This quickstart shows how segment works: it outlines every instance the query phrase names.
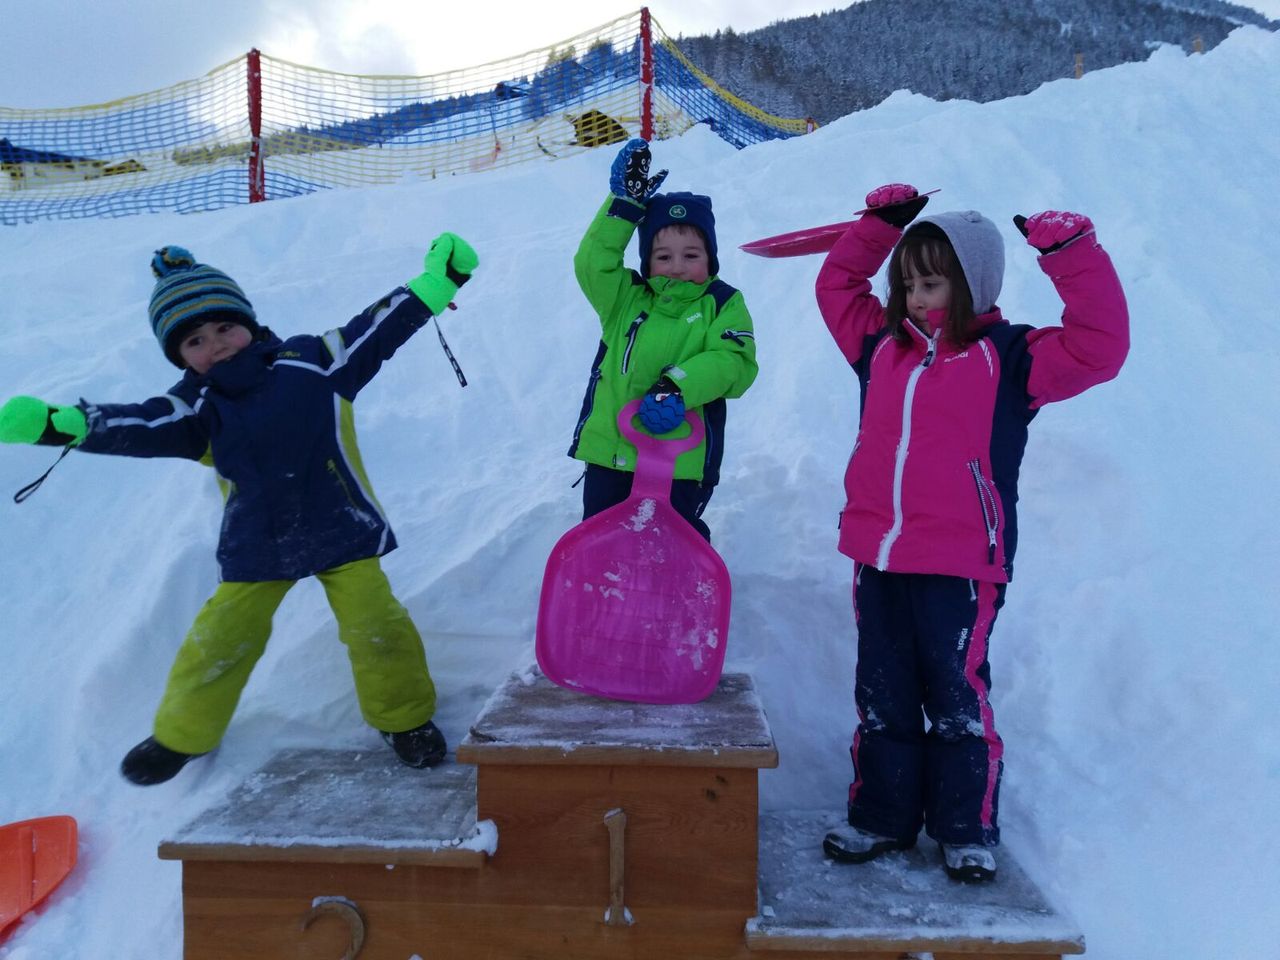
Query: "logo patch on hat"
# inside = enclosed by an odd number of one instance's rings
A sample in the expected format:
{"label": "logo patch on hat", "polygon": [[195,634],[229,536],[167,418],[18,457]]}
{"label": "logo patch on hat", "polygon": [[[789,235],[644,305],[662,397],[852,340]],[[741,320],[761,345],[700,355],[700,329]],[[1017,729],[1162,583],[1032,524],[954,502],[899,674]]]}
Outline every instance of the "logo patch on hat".
{"label": "logo patch on hat", "polygon": [[680,204],[675,204],[670,207],[668,212],[670,217],[677,219],[684,219],[687,215],[686,208]]}

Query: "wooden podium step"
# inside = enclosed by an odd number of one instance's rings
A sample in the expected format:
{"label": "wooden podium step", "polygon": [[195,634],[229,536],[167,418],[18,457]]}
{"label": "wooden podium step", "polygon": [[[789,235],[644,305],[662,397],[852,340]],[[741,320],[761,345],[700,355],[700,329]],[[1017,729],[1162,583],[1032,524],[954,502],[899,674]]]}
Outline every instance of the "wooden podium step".
{"label": "wooden podium step", "polygon": [[429,771],[401,766],[389,750],[286,750],[160,846],[160,857],[183,861],[184,960],[408,960],[812,960],[889,960],[926,955],[935,960],[1041,960],[1084,952],[1083,936],[1049,904],[1006,849],[999,851],[999,878],[993,885],[967,886],[948,880],[931,845],[861,866],[837,865],[823,858],[820,840],[837,813],[759,813],[757,771],[779,762],[769,724],[749,675],[726,674],[711,697],[696,705],[658,706],[601,700],[558,688],[535,670],[509,677],[490,698],[452,760]]}
{"label": "wooden podium step", "polygon": [[691,705],[653,705],[603,700],[562,689],[536,671],[512,678],[495,692],[458,748],[459,761],[477,764],[477,816],[495,822],[500,842],[486,875],[486,894],[511,918],[531,932],[527,939],[494,956],[596,960],[731,956],[743,949],[743,927],[757,909],[758,768],[778,765],[776,745],[750,676],[725,674],[709,699]]}
{"label": "wooden podium step", "polygon": [[159,858],[188,861],[259,860],[429,865],[474,868],[483,865],[487,841],[482,835],[492,827],[477,828],[475,812],[475,774],[472,768],[447,764],[433,770],[413,771],[400,764],[389,750],[294,749],[282,751],[230,793],[223,802],[209,809],[158,846]]}
{"label": "wooden podium step", "polygon": [[992,884],[965,884],[951,880],[943,871],[937,846],[922,835],[917,848],[859,865],[834,863],[824,857],[820,843],[826,831],[839,823],[839,815],[828,812],[768,813],[761,818],[760,861],[761,915],[749,922],[746,937],[749,949],[761,958],[811,956],[825,960],[885,960],[928,953],[935,960],[1044,960],[1084,952],[1084,939],[1078,928],[1053,907],[1005,847],[998,848],[998,877]]}
{"label": "wooden podium step", "polygon": [[777,749],[752,681],[745,675],[726,675],[710,698],[694,705],[658,706],[602,700],[563,690],[535,671],[510,677],[491,697],[458,750],[458,762],[419,772],[398,765],[390,751],[285,751],[160,847],[161,857],[183,860],[185,960],[329,960],[347,954],[365,960],[403,960],[414,955],[433,960],[632,960],[737,957],[746,951],[742,930],[757,910],[758,767],[777,765]]}
{"label": "wooden podium step", "polygon": [[422,771],[405,768],[388,749],[365,751],[310,749],[281,751],[225,798],[158,846],[160,858],[183,860],[184,960],[317,960],[342,957],[350,949],[363,960],[375,956],[406,958],[414,952],[403,933],[418,931],[451,901],[472,901],[477,878],[495,841],[492,825],[475,821],[475,770],[453,764]]}
{"label": "wooden podium step", "polygon": [[457,752],[459,762],[488,766],[541,764],[561,766],[620,765],[675,767],[771,768],[778,765],[778,754],[764,710],[749,674],[725,674],[710,697],[696,704],[657,705],[608,700],[576,693],[556,685],[537,670],[511,677],[490,697]]}

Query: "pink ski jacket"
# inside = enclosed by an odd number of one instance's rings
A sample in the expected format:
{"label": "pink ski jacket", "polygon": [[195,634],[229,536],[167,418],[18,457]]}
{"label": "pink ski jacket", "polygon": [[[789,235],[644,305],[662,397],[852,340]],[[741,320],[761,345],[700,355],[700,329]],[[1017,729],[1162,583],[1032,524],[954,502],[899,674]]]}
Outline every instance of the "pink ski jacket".
{"label": "pink ski jacket", "polygon": [[[846,505],[841,515],[839,551],[883,571],[950,575],[991,582],[1009,582],[1016,545],[1017,482],[1029,424],[1042,405],[1074,396],[1116,376],[1128,352],[1128,314],[1124,293],[1108,256],[1091,233],[1038,260],[1065,304],[1061,326],[1038,328],[1007,323],[993,302],[1000,285],[1003,263],[968,263],[955,242],[971,289],[992,291],[989,304],[974,296],[984,328],[978,340],[960,351],[937,335],[929,339],[909,322],[910,342],[901,346],[887,332],[884,307],[871,291],[871,282],[902,235],[901,230],[867,214],[853,224],[829,253],[815,283],[819,309],[839,348],[857,373],[862,393],[859,430],[845,476]],[[947,218],[983,219],[971,214],[944,214],[915,221],[935,223],[951,236]]]}

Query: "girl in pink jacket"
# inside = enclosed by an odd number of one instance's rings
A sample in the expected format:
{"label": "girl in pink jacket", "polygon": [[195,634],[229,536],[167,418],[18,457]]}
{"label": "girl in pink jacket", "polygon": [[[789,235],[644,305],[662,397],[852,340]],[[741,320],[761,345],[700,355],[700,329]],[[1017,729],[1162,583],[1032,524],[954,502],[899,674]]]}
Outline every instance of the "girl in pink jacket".
{"label": "girl in pink jacket", "polygon": [[[1086,216],[1050,211],[1015,220],[1065,304],[1060,327],[1010,325],[996,305],[1004,268],[1003,241],[994,223],[972,210],[916,218],[928,200],[907,184],[888,184],[867,195],[867,212],[835,243],[819,274],[815,291],[823,319],[860,380],[860,426],[845,477],[847,502],[841,516],[839,550],[854,559],[854,611],[859,632],[855,699],[860,720],[851,749],[855,778],[848,793],[848,825],[826,834],[823,850],[834,860],[857,863],[913,846],[921,827],[940,845],[947,874],[969,883],[994,879],[1002,748],[989,701],[988,641],[1011,574],[1016,542],[1017,481],[1029,424],[1043,404],[1074,396],[1117,375],[1128,350],[1128,315],[1122,287]],[[871,294],[871,281],[888,257],[888,304]]]}

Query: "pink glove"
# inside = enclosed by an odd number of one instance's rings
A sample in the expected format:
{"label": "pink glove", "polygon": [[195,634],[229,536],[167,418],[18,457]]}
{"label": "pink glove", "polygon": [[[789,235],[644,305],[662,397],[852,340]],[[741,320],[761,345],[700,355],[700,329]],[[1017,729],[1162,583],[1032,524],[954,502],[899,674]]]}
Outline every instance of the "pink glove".
{"label": "pink glove", "polygon": [[889,183],[876,188],[867,194],[865,200],[866,207],[870,209],[880,207],[898,204],[918,196],[918,191],[914,186],[902,183]]}
{"label": "pink glove", "polygon": [[912,185],[901,183],[891,183],[876,188],[865,196],[867,212],[896,227],[905,228],[919,213],[928,201],[928,196],[919,196],[917,189]]}
{"label": "pink glove", "polygon": [[1072,212],[1044,211],[1028,218],[1014,217],[1014,223],[1026,238],[1028,243],[1044,254],[1056,251],[1079,238],[1093,233],[1094,227],[1091,220],[1085,215]]}

